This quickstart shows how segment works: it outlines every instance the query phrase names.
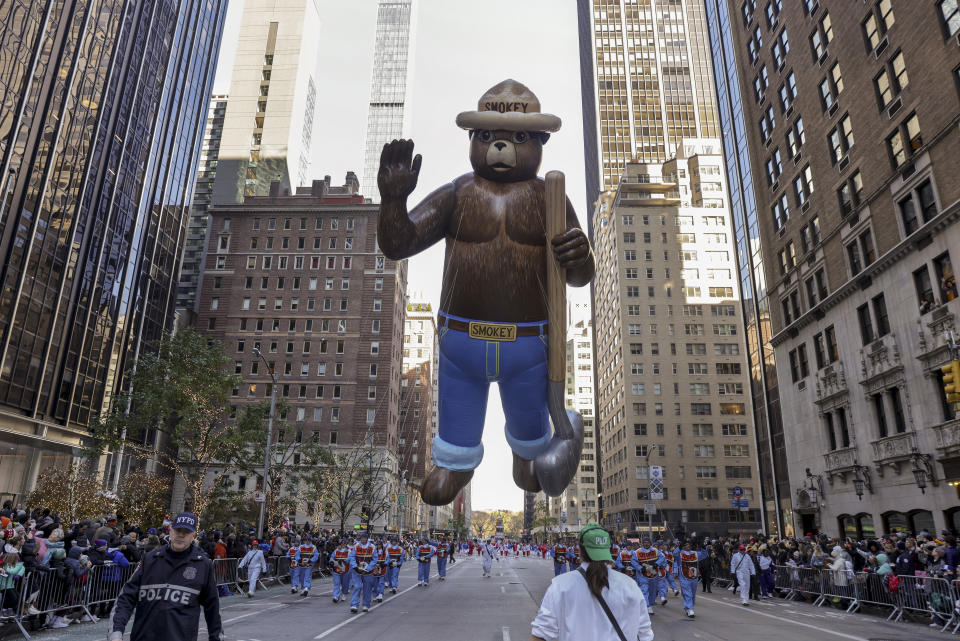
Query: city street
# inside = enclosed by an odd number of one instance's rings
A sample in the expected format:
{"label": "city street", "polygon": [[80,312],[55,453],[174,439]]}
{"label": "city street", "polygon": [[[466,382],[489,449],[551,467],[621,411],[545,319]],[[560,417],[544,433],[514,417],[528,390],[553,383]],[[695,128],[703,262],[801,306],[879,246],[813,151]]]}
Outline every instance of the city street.
{"label": "city street", "polygon": [[[334,605],[330,600],[330,582],[315,584],[310,598],[291,595],[285,586],[258,593],[254,600],[234,596],[222,600],[222,615],[228,641],[418,641],[425,639],[476,641],[529,640],[531,622],[552,576],[552,562],[534,558],[508,558],[494,564],[492,579],[482,579],[479,559],[467,556],[449,568],[446,582],[438,582],[435,569],[429,588],[415,586],[416,564],[407,562],[402,570],[400,591],[380,604],[374,603],[369,613],[350,615],[348,601]],[[860,614],[849,615],[829,608],[815,608],[808,604],[775,600],[742,607],[727,590],[720,589],[709,595],[698,594],[695,621],[684,618],[679,598],[672,598],[665,607],[658,606],[653,620],[656,641],[745,641],[774,639],[778,641],[925,641],[950,638],[919,623],[887,623],[882,617]],[[34,637],[46,641],[100,641],[107,636],[107,621],[94,624],[75,624],[66,629],[39,632]],[[7,638],[16,638],[14,630],[7,630]],[[200,641],[207,639],[202,627]]]}

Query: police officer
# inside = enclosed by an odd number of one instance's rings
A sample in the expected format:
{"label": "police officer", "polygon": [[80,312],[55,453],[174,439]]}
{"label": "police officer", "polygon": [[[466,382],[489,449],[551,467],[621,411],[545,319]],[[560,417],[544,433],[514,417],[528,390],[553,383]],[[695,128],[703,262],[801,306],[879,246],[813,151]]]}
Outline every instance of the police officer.
{"label": "police officer", "polygon": [[173,523],[169,543],[149,553],[124,586],[114,608],[109,641],[121,641],[128,620],[136,612],[130,641],[196,641],[199,633],[199,613],[203,607],[209,641],[220,641],[222,633],[218,593],[211,560],[198,548],[193,546],[199,521],[196,515],[184,512],[177,515]]}

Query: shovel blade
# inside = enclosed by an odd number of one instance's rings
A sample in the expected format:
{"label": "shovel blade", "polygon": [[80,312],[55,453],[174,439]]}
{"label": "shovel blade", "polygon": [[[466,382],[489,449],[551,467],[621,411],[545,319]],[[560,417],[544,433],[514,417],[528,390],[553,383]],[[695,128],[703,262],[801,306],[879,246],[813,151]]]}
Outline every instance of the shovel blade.
{"label": "shovel blade", "polygon": [[[554,435],[547,447],[535,460],[536,475],[542,489],[548,496],[555,497],[560,496],[574,477],[578,469],[583,443],[584,428],[582,415],[572,410],[566,410],[558,417],[551,413],[554,424]],[[563,438],[560,434],[570,434],[573,438]],[[562,428],[556,424],[561,422],[565,423]]]}

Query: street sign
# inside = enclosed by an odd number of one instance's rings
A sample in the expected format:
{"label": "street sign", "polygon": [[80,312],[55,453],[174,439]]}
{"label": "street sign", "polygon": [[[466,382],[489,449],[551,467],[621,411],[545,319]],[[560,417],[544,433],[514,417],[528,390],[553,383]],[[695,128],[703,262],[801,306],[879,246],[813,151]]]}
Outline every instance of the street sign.
{"label": "street sign", "polygon": [[577,521],[578,528],[581,527],[581,519],[578,518],[578,523]]}
{"label": "street sign", "polygon": [[739,507],[739,499],[735,498],[731,500],[732,507],[737,508]]}
{"label": "street sign", "polygon": [[564,523],[568,522],[567,521],[567,513],[566,511],[562,511],[561,514],[561,521]]}
{"label": "street sign", "polygon": [[265,501],[265,493],[263,492],[255,492],[254,497],[254,501],[260,503],[266,502]]}
{"label": "street sign", "polygon": [[619,524],[622,522],[621,516],[620,518],[619,515],[616,519],[616,523]]}
{"label": "street sign", "polygon": [[400,494],[398,498],[399,501],[399,505],[404,505],[405,501],[405,494]]}
{"label": "street sign", "polygon": [[739,503],[740,510],[745,512],[749,510],[749,504],[747,499],[741,499],[740,498]]}
{"label": "street sign", "polygon": [[657,506],[653,503],[644,503],[644,515],[656,515],[657,511]]}
{"label": "street sign", "polygon": [[737,486],[733,488],[733,496],[737,498],[739,498],[743,496],[744,492],[742,487],[738,486]]}

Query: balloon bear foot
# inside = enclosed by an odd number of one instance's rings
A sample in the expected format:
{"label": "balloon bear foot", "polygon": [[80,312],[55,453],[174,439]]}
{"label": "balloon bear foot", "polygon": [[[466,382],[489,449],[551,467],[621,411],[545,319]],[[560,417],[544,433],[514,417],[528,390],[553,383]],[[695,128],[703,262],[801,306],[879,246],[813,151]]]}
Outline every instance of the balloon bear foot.
{"label": "balloon bear foot", "polygon": [[548,496],[555,497],[560,496],[577,472],[582,449],[584,428],[582,415],[571,410],[566,410],[573,432],[573,438],[565,439],[555,434],[549,443],[547,449],[535,459],[535,469],[539,484],[543,490]]}
{"label": "balloon bear foot", "polygon": [[537,478],[534,460],[526,460],[522,458],[514,452],[513,455],[513,478],[516,485],[525,491],[536,493],[541,491],[541,486]]}
{"label": "balloon bear foot", "polygon": [[460,490],[467,485],[473,476],[474,471],[456,471],[437,466],[433,468],[427,476],[421,489],[421,497],[426,504],[437,506],[446,505],[453,501]]}

